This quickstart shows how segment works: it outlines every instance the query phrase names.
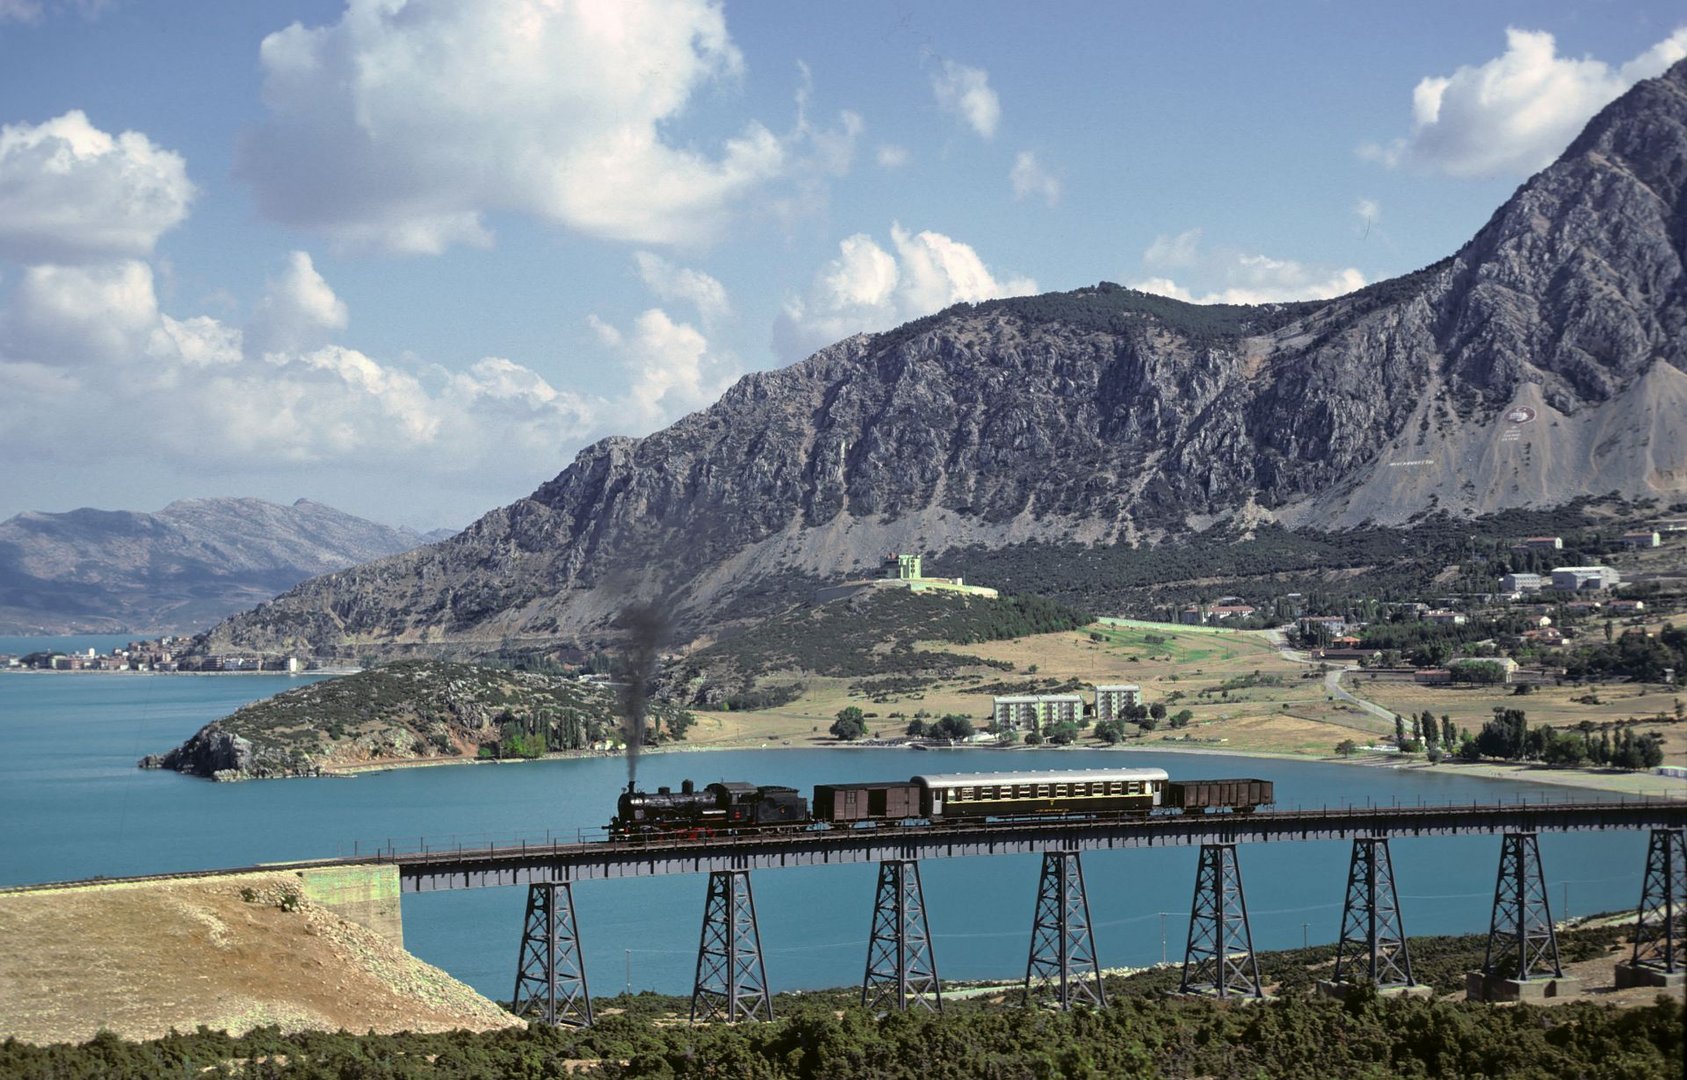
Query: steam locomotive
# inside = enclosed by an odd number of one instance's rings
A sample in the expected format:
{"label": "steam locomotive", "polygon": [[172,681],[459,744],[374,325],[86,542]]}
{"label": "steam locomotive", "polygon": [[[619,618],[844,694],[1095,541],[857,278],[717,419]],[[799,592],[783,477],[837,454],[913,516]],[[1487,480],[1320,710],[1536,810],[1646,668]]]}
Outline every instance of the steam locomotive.
{"label": "steam locomotive", "polygon": [[692,837],[829,828],[857,828],[1002,822],[1048,819],[1142,819],[1164,813],[1248,813],[1274,802],[1274,783],[1261,779],[1174,780],[1162,769],[1137,768],[1038,772],[916,775],[909,780],[816,785],[811,803],[793,787],[731,782],[710,783],[700,790],[688,779],[677,793],[666,787],[643,793],[632,782],[620,796],[609,831],[616,838],[649,836]]}

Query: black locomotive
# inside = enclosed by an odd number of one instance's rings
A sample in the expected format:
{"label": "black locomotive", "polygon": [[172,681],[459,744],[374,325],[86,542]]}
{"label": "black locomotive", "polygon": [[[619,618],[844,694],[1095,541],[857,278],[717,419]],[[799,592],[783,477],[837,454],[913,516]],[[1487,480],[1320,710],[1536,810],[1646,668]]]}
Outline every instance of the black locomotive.
{"label": "black locomotive", "polygon": [[610,824],[611,834],[618,836],[661,833],[708,835],[713,833],[802,827],[809,824],[808,801],[792,787],[758,786],[743,782],[715,782],[698,791],[688,778],[677,793],[664,785],[652,793],[638,791],[632,782],[619,798],[616,817]]}
{"label": "black locomotive", "polygon": [[1002,822],[1042,818],[1141,818],[1164,813],[1250,813],[1275,801],[1272,781],[1255,779],[1172,781],[1164,770],[1138,768],[1039,772],[919,775],[909,780],[816,785],[812,806],[795,788],[720,781],[699,790],[687,779],[677,793],[664,786],[653,793],[641,792],[631,783],[618,799],[618,813],[608,828],[613,837],[663,836],[691,837],[752,832],[794,831],[811,828],[856,828]]}

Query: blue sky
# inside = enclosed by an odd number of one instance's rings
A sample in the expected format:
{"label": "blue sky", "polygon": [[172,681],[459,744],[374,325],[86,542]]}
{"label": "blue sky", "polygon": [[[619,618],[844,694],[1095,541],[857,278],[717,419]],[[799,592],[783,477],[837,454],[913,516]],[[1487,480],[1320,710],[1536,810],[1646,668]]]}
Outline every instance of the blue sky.
{"label": "blue sky", "polygon": [[712,401],[739,374],[787,364],[848,333],[880,330],[954,302],[1115,281],[1199,301],[1257,302],[1330,296],[1415,269],[1456,250],[1527,176],[1551,160],[1600,106],[1687,53],[1687,16],[1678,3],[1010,3],[451,0],[0,0],[0,518],[25,510],[154,509],[178,497],[311,498],[393,524],[459,526],[534,489],[598,436],[644,434]]}

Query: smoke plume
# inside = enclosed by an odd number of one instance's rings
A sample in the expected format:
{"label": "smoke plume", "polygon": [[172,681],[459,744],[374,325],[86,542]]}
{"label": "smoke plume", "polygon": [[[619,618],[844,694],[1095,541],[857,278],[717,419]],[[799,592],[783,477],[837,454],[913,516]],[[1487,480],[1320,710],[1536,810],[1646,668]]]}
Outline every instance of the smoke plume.
{"label": "smoke plume", "polygon": [[667,621],[655,605],[636,605],[623,610],[616,622],[627,634],[626,650],[623,656],[621,678],[620,707],[627,758],[629,784],[636,781],[638,759],[645,732],[650,686],[655,670],[656,658],[667,632]]}

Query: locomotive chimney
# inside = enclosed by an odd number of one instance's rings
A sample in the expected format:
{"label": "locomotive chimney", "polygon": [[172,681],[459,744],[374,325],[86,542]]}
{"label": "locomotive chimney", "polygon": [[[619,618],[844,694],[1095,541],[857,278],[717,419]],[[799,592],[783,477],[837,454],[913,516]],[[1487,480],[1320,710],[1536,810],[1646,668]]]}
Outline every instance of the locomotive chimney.
{"label": "locomotive chimney", "polygon": [[670,787],[665,785],[658,788],[658,793],[662,795],[667,795],[671,793]]}
{"label": "locomotive chimney", "polygon": [[695,793],[695,787],[694,782],[690,779],[686,779],[682,781],[681,792],[688,795]]}

